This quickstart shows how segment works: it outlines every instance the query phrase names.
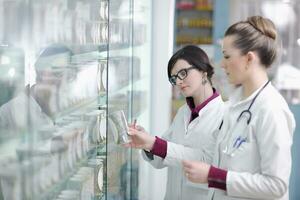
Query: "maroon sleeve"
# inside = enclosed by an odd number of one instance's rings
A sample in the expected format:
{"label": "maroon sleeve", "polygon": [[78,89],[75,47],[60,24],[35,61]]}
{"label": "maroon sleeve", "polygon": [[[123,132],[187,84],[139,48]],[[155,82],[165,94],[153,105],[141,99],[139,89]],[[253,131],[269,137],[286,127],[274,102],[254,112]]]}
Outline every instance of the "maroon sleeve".
{"label": "maroon sleeve", "polygon": [[167,141],[164,140],[156,136],[155,137],[156,139],[152,149],[150,152],[157,156],[162,157],[160,158],[165,158],[167,153]]}
{"label": "maroon sleeve", "polygon": [[224,190],[226,191],[226,185],[227,171],[222,169],[211,166],[209,171],[208,178],[208,187],[212,187]]}

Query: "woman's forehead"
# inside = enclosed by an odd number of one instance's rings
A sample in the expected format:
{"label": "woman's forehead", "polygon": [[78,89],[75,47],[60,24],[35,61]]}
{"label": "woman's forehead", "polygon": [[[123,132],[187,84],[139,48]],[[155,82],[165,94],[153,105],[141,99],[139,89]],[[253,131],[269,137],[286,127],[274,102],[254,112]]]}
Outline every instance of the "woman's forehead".
{"label": "woman's forehead", "polygon": [[175,62],[174,67],[180,65],[189,65],[189,64],[186,60],[182,59],[179,59]]}
{"label": "woman's forehead", "polygon": [[173,72],[177,72],[182,69],[189,67],[190,65],[188,62],[182,59],[180,59],[176,61],[171,71],[171,72],[175,73]]}
{"label": "woman's forehead", "polygon": [[222,46],[222,51],[223,55],[225,53],[231,53],[237,51],[235,52],[239,52],[239,48],[238,50],[234,45],[234,42],[236,38],[235,36],[227,36],[223,39]]}

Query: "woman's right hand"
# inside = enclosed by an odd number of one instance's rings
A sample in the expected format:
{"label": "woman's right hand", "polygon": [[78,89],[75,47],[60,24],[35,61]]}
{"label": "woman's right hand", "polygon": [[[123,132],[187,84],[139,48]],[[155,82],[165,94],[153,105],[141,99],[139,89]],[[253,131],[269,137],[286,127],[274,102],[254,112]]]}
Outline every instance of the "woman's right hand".
{"label": "woman's right hand", "polygon": [[137,125],[134,123],[130,124],[128,124],[128,127],[130,128],[137,129],[135,130],[146,132],[144,128],[142,126],[138,125]]}
{"label": "woman's right hand", "polygon": [[129,134],[131,138],[131,142],[127,144],[123,145],[126,147],[130,147],[140,149],[144,149],[148,151],[151,151],[153,147],[155,141],[155,137],[149,134],[141,127],[137,127],[133,128],[132,126],[129,126]]}

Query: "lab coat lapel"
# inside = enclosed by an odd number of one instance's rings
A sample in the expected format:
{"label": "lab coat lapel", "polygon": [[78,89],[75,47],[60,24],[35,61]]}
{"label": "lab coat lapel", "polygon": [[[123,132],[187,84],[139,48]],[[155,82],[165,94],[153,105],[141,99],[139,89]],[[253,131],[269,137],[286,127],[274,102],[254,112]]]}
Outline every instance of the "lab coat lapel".
{"label": "lab coat lapel", "polygon": [[184,126],[185,136],[187,134],[189,122],[190,120],[191,112],[188,106],[186,104],[184,114]]}

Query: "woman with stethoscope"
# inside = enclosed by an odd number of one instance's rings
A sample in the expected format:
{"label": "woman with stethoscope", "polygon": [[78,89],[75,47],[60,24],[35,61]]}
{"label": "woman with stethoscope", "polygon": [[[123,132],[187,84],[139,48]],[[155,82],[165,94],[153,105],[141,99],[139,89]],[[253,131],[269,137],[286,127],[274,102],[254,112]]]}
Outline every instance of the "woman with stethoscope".
{"label": "woman with stethoscope", "polygon": [[291,153],[292,137],[295,126],[295,121],[293,115],[284,99],[274,87],[268,79],[266,70],[273,62],[276,56],[276,32],[274,24],[268,19],[258,16],[254,16],[230,26],[225,33],[225,37],[223,41],[223,50],[224,58],[222,64],[230,83],[241,86],[236,88],[229,100],[220,129],[213,164],[211,165],[201,162],[184,160],[183,163],[185,174],[190,181],[197,183],[208,183],[210,188],[209,199],[274,199],[287,200],[289,196],[288,192],[291,167]]}

